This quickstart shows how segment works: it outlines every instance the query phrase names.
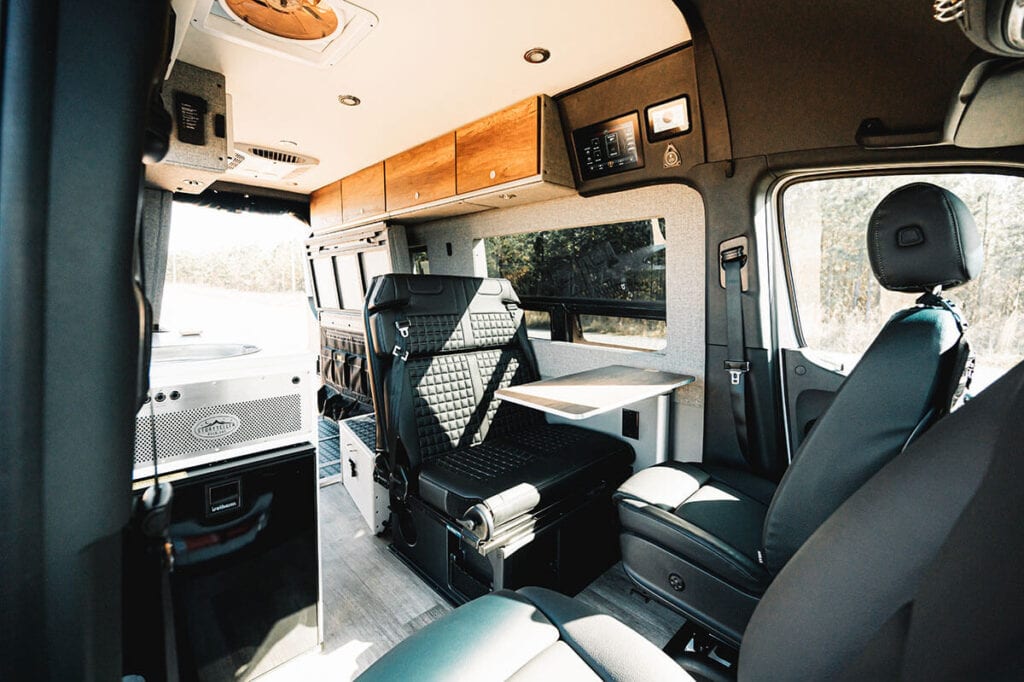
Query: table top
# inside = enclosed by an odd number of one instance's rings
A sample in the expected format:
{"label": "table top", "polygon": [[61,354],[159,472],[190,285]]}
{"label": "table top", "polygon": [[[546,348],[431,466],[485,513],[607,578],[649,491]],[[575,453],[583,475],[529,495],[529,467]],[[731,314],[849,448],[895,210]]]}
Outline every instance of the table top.
{"label": "table top", "polygon": [[514,386],[498,390],[496,396],[509,402],[533,408],[572,420],[581,420],[650,398],[669,393],[675,389],[693,382],[695,377],[656,370],[630,367],[619,365],[611,365],[604,367],[564,376]]}

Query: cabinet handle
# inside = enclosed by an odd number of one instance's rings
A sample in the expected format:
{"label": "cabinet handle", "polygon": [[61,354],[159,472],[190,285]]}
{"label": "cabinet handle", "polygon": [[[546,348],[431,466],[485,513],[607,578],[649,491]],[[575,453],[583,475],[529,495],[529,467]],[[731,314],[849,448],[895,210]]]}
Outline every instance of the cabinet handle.
{"label": "cabinet handle", "polygon": [[420,197],[420,192],[418,191],[417,190],[414,194],[414,198],[417,199],[421,198]]}
{"label": "cabinet handle", "polygon": [[489,173],[489,177],[492,181],[493,180],[496,178],[496,172],[495,170],[491,170]]}

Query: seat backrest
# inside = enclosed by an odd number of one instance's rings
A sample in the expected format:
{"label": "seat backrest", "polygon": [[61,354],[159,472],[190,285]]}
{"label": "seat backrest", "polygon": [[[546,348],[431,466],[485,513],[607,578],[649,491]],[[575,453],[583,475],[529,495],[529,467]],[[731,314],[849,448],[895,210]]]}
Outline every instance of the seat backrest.
{"label": "seat backrest", "polygon": [[493,394],[499,389],[539,378],[518,298],[508,280],[452,276],[389,274],[374,279],[366,300],[365,318],[371,361],[371,380],[378,423],[378,450],[397,440],[400,452],[394,453],[397,463],[414,476],[423,462],[455,448],[480,443],[486,438],[544,419],[539,413],[498,400]]}
{"label": "seat backrest", "polygon": [[915,183],[897,189],[882,200],[869,221],[867,240],[872,269],[882,286],[895,291],[925,292],[916,306],[896,313],[880,332],[801,445],[775,493],[766,518],[763,535],[764,559],[769,572],[777,573],[804,542],[835,509],[945,411],[963,365],[962,322],[954,309],[935,293],[936,288],[957,286],[971,279],[980,269],[983,254],[973,219],[963,202],[949,191],[928,183]]}
{"label": "seat backrest", "polygon": [[1024,532],[1024,458],[1021,450],[1024,434],[1024,367],[1022,363],[929,431],[855,493],[803,545],[769,587],[748,624],[740,653],[739,680],[910,680],[1019,679],[1024,660]]}

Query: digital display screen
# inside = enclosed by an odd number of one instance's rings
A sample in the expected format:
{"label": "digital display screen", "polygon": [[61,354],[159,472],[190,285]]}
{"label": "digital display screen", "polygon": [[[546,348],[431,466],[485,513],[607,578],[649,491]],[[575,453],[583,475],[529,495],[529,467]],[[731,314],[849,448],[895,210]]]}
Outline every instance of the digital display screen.
{"label": "digital display screen", "polygon": [[639,142],[639,117],[637,113],[633,113],[573,131],[573,139],[576,156],[582,179],[588,180],[623,171],[644,167],[642,151]]}

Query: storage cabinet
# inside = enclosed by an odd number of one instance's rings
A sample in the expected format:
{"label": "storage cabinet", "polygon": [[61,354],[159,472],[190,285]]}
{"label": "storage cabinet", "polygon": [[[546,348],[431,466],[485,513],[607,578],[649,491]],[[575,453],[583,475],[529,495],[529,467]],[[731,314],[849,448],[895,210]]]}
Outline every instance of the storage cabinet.
{"label": "storage cabinet", "polygon": [[[531,97],[500,111],[403,152],[321,189],[311,195],[311,220],[314,232],[339,226],[349,229],[398,217],[404,222],[417,222],[551,199],[576,193],[556,103],[549,97],[541,95]],[[342,206],[340,222],[331,212],[338,203]]]}
{"label": "storage cabinet", "polygon": [[384,163],[380,162],[342,179],[341,183],[343,222],[348,223],[384,213],[386,208],[385,203],[385,180]]}
{"label": "storage cabinet", "polygon": [[388,212],[455,196],[456,191],[455,170],[456,159],[455,132],[444,135],[387,159],[385,163],[386,202]]}
{"label": "storage cabinet", "polygon": [[535,96],[489,116],[462,127],[456,131],[457,166],[457,193],[462,194],[536,175],[539,171],[540,143],[539,98]]}
{"label": "storage cabinet", "polygon": [[379,534],[384,530],[389,514],[389,496],[387,488],[374,478],[374,467],[376,439],[375,417],[371,414],[344,420],[339,422],[339,435],[342,460],[342,473],[343,485],[349,493],[367,524],[374,534]]}
{"label": "storage cabinet", "polygon": [[342,197],[341,180],[329,184],[313,192],[310,196],[310,217],[311,227],[315,231],[339,225],[342,223]]}

